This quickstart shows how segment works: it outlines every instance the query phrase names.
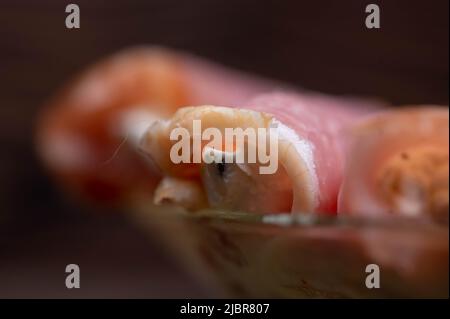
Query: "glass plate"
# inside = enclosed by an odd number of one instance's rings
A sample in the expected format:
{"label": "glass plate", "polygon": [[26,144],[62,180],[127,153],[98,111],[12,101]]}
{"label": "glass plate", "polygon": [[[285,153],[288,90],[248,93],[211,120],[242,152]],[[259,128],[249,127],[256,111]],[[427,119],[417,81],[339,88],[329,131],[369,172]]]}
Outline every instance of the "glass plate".
{"label": "glass plate", "polygon": [[150,232],[157,233],[182,263],[211,289],[219,291],[221,296],[231,297],[290,298],[370,298],[391,297],[396,298],[449,297],[448,256],[449,233],[447,225],[437,225],[424,220],[394,217],[387,219],[376,219],[320,216],[308,214],[255,215],[246,213],[211,210],[189,213],[177,207],[157,207],[145,205],[135,209],[132,215],[136,222]]}

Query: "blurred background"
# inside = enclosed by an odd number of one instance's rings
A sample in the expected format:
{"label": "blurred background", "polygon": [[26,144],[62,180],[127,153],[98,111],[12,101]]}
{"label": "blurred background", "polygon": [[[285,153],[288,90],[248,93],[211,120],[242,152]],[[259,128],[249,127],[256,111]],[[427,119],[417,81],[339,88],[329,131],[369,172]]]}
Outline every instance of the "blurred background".
{"label": "blurred background", "polygon": [[[89,64],[120,49],[137,44],[158,44],[194,53],[225,65],[321,92],[379,97],[398,105],[427,103],[448,104],[448,20],[449,4],[447,0],[423,1],[318,1],[197,0],[185,1],[171,0],[123,1],[77,0],[81,13],[81,29],[65,29],[65,6],[71,2],[43,0],[39,1],[2,0],[0,8],[0,141],[2,148],[0,159],[0,297],[68,297],[209,297],[212,293],[203,288],[171,259],[156,238],[139,230],[123,216],[111,210],[100,212],[64,197],[46,175],[34,151],[33,138],[35,118],[41,106],[63,83]],[[68,290],[65,286],[65,265],[76,262],[82,268],[81,289]],[[381,29],[366,29],[364,23],[366,15],[364,7],[371,2],[379,4],[381,12]]]}

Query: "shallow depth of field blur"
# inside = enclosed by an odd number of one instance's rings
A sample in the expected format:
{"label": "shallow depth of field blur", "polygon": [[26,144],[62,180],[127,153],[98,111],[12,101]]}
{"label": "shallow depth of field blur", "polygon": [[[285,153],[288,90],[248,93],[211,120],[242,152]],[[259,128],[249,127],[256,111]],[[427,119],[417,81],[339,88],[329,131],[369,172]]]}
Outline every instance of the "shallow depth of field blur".
{"label": "shallow depth of field blur", "polygon": [[[75,0],[81,11],[81,30],[65,29],[65,0],[20,1],[5,0],[0,3],[0,142],[2,148],[0,159],[0,297],[207,297],[212,295],[177,265],[155,238],[139,229],[116,211],[94,209],[65,197],[46,175],[33,149],[34,120],[43,102],[58,88],[80,70],[99,59],[126,47],[141,44],[157,44],[194,53],[225,65],[314,90],[334,94],[350,94],[381,98],[396,104],[448,104],[448,1],[376,1],[381,10],[381,30],[367,30],[364,25],[366,1],[307,1],[205,0],[183,1],[172,0],[124,1]],[[75,263],[81,267],[81,289],[68,290],[64,285],[66,264]]]}

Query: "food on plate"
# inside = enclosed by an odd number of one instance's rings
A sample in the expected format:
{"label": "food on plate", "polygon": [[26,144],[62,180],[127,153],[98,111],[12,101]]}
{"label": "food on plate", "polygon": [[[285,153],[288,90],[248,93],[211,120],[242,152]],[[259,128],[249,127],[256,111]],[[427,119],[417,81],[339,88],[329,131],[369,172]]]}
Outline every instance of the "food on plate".
{"label": "food on plate", "polygon": [[424,216],[440,222],[448,223],[449,203],[449,107],[423,106],[406,108],[370,116],[351,128],[348,141],[347,162],[342,186],[339,197],[339,212],[343,214],[378,216],[393,214],[408,216]]}
{"label": "food on plate", "polygon": [[[190,180],[201,181],[210,207],[261,213],[294,212],[305,212],[336,213],[338,191],[341,183],[344,157],[341,132],[344,127],[367,112],[373,106],[364,101],[307,93],[301,95],[290,93],[271,93],[258,96],[243,105],[244,109],[214,106],[185,107],[179,110],[169,119],[156,121],[143,136],[141,144],[142,150],[164,175]],[[201,145],[201,154],[223,160],[197,163],[176,163],[171,157],[171,152],[178,141],[170,136],[175,129],[183,128],[187,130],[191,137],[190,143],[195,143],[195,121],[200,121],[203,130],[214,128],[224,134],[228,128],[252,129],[258,134],[257,129],[265,128],[264,135],[272,128],[276,134],[277,146],[277,170],[272,174],[261,174],[261,162],[254,163],[231,161],[227,164],[223,159],[228,157],[236,158],[240,152],[247,152],[246,148],[250,143],[248,139],[238,148],[236,142],[227,148],[223,142],[211,149],[205,141]],[[172,202],[177,203],[177,192],[173,191]]]}
{"label": "food on plate", "polygon": [[150,196],[160,178],[159,173],[151,170],[136,150],[136,144],[143,131],[155,120],[169,116],[181,106],[202,103],[217,103],[231,105],[237,105],[257,93],[265,91],[269,85],[267,82],[188,55],[156,47],[140,47],[120,52],[93,65],[67,84],[48,103],[39,118],[37,130],[37,149],[46,165],[61,184],[73,193],[92,200],[104,203],[116,203],[137,195]]}
{"label": "food on plate", "polygon": [[[151,47],[126,50],[92,66],[51,99],[39,119],[37,134],[37,148],[47,167],[60,182],[74,194],[99,202],[123,205],[138,224],[152,232],[157,229],[183,263],[211,286],[216,283],[234,296],[245,297],[448,297],[448,221],[449,109],[429,106],[391,110],[381,109],[385,103],[354,98],[336,97],[310,92],[298,92],[275,83],[230,70],[194,57],[160,48]],[[382,282],[380,289],[367,289],[367,266],[380,266]],[[427,217],[440,223],[429,223],[427,219],[412,216]]]}

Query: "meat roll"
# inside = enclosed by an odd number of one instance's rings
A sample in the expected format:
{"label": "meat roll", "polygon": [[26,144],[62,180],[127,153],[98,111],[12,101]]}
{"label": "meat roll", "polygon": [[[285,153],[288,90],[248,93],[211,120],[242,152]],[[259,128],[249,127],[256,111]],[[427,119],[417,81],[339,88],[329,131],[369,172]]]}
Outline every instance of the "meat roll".
{"label": "meat roll", "polygon": [[46,165],[61,183],[73,193],[92,200],[105,203],[116,203],[126,198],[140,194],[150,195],[159,179],[158,173],[149,169],[135,149],[136,142],[146,128],[155,120],[169,116],[180,106],[202,103],[215,103],[231,105],[237,105],[257,93],[265,91],[269,84],[262,80],[186,55],[155,47],[127,49],[110,57],[89,68],[66,86],[48,102],[38,121],[37,130],[37,148]]}
{"label": "meat roll", "polygon": [[[210,207],[261,213],[294,212],[305,212],[336,213],[337,205],[337,197],[342,178],[344,155],[340,136],[343,127],[374,108],[376,103],[314,94],[297,94],[284,92],[261,95],[244,104],[244,108],[234,108],[211,106],[191,107],[180,109],[171,119],[157,122],[149,128],[142,141],[142,149],[163,173],[171,178],[185,179],[199,182],[206,195],[207,201],[206,205]],[[227,157],[235,158],[241,153],[247,151],[236,146],[238,142],[226,147],[224,143],[212,148],[206,143],[201,144],[202,154],[223,160],[209,163],[203,160],[199,163],[174,163],[170,156],[171,151],[177,142],[170,138],[172,130],[181,127],[187,129],[191,137],[195,135],[193,123],[197,120],[201,122],[203,131],[213,127],[223,132],[228,128],[255,129],[265,128],[267,132],[274,128],[277,144],[277,171],[272,174],[261,174],[261,162],[252,163],[224,162]],[[179,192],[175,186],[169,194],[166,190],[163,196],[156,196],[155,201],[170,201],[178,203]],[[247,139],[244,144],[248,146]]]}

